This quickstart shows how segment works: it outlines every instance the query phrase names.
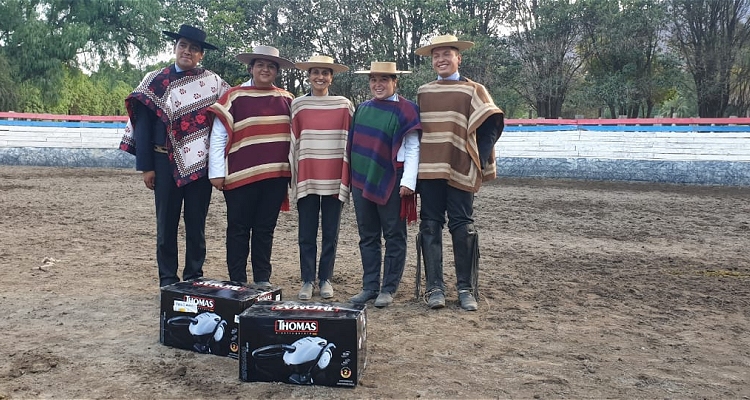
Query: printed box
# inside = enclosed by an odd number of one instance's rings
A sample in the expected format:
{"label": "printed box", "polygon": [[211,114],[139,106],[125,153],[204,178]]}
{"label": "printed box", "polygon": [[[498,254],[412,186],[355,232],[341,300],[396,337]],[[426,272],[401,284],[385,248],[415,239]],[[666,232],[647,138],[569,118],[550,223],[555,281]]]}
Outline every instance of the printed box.
{"label": "printed box", "polygon": [[164,345],[206,353],[237,358],[239,346],[238,323],[240,314],[258,300],[281,300],[281,289],[277,287],[269,289],[264,289],[251,285],[235,282],[199,278],[194,280],[175,283],[161,288],[160,342]]}
{"label": "printed box", "polygon": [[241,380],[251,382],[259,381],[268,382],[274,381],[305,385],[319,385],[345,387],[356,387],[365,369],[367,360],[366,331],[366,307],[362,305],[335,303],[267,302],[256,302],[239,316],[240,347],[239,356],[239,374]]}

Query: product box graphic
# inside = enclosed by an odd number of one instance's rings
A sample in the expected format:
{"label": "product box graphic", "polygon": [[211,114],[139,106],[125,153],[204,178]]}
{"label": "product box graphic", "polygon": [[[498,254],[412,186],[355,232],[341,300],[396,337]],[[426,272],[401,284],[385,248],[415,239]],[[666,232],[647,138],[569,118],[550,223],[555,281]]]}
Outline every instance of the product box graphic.
{"label": "product box graphic", "polygon": [[160,341],[164,345],[191,350],[202,353],[208,353],[237,358],[239,344],[238,323],[240,314],[258,300],[281,300],[281,288],[266,289],[238,282],[213,280],[205,278],[199,278],[194,280],[175,283],[161,288]]}
{"label": "product box graphic", "polygon": [[241,380],[251,382],[259,381],[268,382],[274,381],[306,385],[318,385],[348,387],[355,387],[363,374],[367,359],[366,332],[366,306],[341,303],[278,302],[258,301],[239,316],[239,374]]}

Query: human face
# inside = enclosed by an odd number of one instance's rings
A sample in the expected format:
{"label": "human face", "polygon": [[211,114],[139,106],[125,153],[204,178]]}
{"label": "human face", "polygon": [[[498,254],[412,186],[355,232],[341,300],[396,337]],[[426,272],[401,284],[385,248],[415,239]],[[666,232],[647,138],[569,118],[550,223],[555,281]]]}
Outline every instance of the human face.
{"label": "human face", "polygon": [[195,68],[202,59],[204,54],[204,52],[200,44],[185,38],[181,38],[175,43],[174,52],[176,60],[176,65],[183,70],[189,70]]}
{"label": "human face", "polygon": [[257,87],[272,87],[276,79],[278,72],[278,67],[276,63],[270,60],[264,59],[256,59],[251,67],[248,68],[253,78],[253,85]]}
{"label": "human face", "polygon": [[308,79],[311,84],[312,90],[312,94],[316,96],[324,96],[328,94],[328,89],[332,82],[333,78],[333,73],[331,69],[327,68],[320,68],[314,67],[309,69]]}
{"label": "human face", "polygon": [[446,78],[458,71],[458,68],[461,62],[461,55],[454,47],[439,47],[432,50],[432,65],[434,69],[441,78]]}
{"label": "human face", "polygon": [[396,90],[397,80],[392,77],[393,76],[382,74],[370,74],[369,81],[369,85],[372,95],[377,99],[382,100],[390,97],[394,95]]}

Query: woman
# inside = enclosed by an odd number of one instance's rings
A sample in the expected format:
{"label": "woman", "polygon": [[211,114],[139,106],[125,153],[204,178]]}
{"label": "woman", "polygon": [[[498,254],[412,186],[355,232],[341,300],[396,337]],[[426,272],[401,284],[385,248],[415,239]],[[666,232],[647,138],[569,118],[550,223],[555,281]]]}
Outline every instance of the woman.
{"label": "woman", "polygon": [[[393,297],[400,283],[406,261],[406,221],[401,215],[402,198],[413,196],[416,184],[419,156],[419,138],[421,127],[417,105],[396,93],[399,75],[409,71],[397,71],[395,62],[372,62],[370,70],[354,72],[369,75],[369,88],[374,98],[359,105],[354,115],[353,127],[350,133],[348,154],[351,166],[352,194],[360,239],[359,244],[363,267],[363,290],[349,301],[362,305],[373,298],[375,307],[385,307],[393,303]],[[385,240],[385,255],[381,262],[381,235]],[[381,265],[383,265],[382,284],[380,279]]]}
{"label": "woman", "polygon": [[321,252],[317,273],[320,297],[327,300],[335,295],[330,281],[332,276],[336,253],[342,205],[349,197],[348,164],[344,162],[347,137],[354,109],[352,104],[346,97],[329,95],[334,73],[347,72],[348,67],[333,62],[333,58],[326,56],[313,56],[308,61],[294,64],[298,69],[306,71],[311,88],[310,94],[297,98],[292,103],[292,132],[289,158],[292,170],[292,196],[296,199],[299,219],[298,238],[302,287],[297,297],[302,300],[311,300],[316,276],[317,238],[319,220],[322,231]]}
{"label": "woman", "polygon": [[237,60],[247,64],[252,80],[231,89],[209,108],[216,116],[210,137],[209,178],[214,187],[224,192],[227,210],[227,263],[230,281],[247,282],[247,258],[250,253],[254,284],[270,288],[271,260],[273,236],[281,206],[286,198],[291,172],[288,158],[290,141],[290,106],[294,96],[290,93],[273,85],[280,68],[293,68],[294,64],[290,61],[280,57],[277,49],[269,46],[256,46],[251,53],[237,54]]}

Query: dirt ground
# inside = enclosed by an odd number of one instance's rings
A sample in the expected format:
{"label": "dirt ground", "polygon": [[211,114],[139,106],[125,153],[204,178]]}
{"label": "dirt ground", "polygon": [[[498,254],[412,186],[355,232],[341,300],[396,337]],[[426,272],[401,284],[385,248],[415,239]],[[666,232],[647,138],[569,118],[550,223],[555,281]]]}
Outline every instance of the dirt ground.
{"label": "dirt ground", "polygon": [[[413,296],[415,271],[414,237],[417,227],[409,226],[410,252],[400,291],[391,308],[368,308],[368,364],[360,386],[354,389],[240,382],[237,360],[170,348],[159,344],[159,290],[155,264],[153,199],[135,171],[110,169],[69,169],[0,166],[0,264],[2,271],[0,334],[0,398],[429,398],[750,398],[750,188],[704,187],[628,183],[501,179],[483,187],[474,204],[481,237],[480,311],[464,312],[457,305],[450,247],[445,248],[448,307],[432,311]],[[296,211],[281,214],[275,237],[273,283],[283,287],[284,299],[294,299],[299,289]],[[345,207],[333,284],[337,301],[344,301],[360,289],[361,276],[353,209]],[[221,194],[215,191],[207,225],[208,257],[204,270],[206,277],[227,279],[224,258],[225,205]]]}

